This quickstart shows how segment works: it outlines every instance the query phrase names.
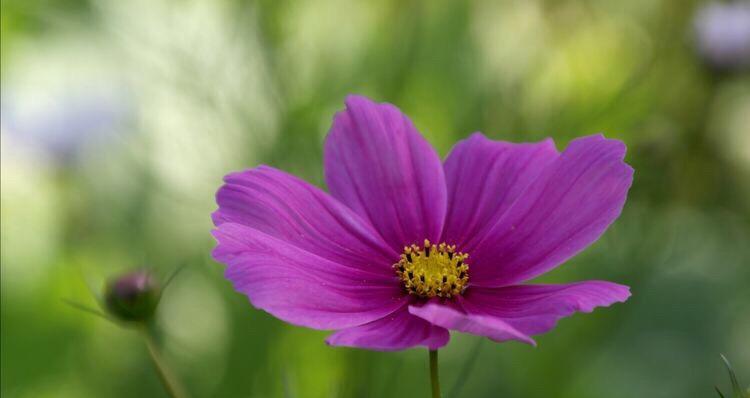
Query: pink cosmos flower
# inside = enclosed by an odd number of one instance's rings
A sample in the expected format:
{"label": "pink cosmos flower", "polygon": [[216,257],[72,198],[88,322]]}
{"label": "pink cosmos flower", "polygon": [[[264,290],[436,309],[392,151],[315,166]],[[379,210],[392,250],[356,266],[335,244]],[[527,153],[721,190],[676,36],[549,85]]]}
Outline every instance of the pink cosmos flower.
{"label": "pink cosmos flower", "polygon": [[336,115],[325,143],[325,177],[330,193],[267,165],[227,175],[217,194],[218,209],[213,215],[217,245],[213,252],[214,259],[227,265],[226,276],[238,291],[248,296],[252,304],[291,324],[335,331],[326,341],[330,345],[394,351],[423,344],[433,351],[449,342],[449,329],[484,336],[496,341],[516,340],[534,345],[531,336],[549,331],[561,317],[624,301],[630,296],[628,287],[604,281],[587,281],[561,285],[524,283],[556,267],[598,239],[622,211],[634,170],[624,162],[625,144],[597,135],[574,139],[561,154],[551,140],[520,144],[489,140],[479,132],[456,144],[444,162],[408,119],[393,105],[376,103],[361,96],[349,96],[344,110]]}

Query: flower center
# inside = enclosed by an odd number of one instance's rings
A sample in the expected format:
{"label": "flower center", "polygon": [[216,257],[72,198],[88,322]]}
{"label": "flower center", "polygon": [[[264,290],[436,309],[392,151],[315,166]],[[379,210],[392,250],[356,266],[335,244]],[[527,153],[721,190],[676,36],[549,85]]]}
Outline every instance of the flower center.
{"label": "flower center", "polygon": [[413,244],[405,247],[400,259],[393,267],[401,280],[406,290],[411,294],[426,298],[439,297],[449,298],[461,294],[468,283],[468,265],[464,261],[469,255],[455,251],[455,245],[448,246],[444,242],[437,245],[432,244],[426,239],[422,247]]}

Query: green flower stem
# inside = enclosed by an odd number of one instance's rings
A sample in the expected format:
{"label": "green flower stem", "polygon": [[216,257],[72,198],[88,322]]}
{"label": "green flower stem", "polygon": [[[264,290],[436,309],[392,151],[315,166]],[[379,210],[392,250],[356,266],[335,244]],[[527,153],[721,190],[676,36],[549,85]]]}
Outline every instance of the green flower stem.
{"label": "green flower stem", "polygon": [[440,387],[439,383],[438,360],[438,350],[429,350],[430,375],[431,381],[432,398],[441,398]]}
{"label": "green flower stem", "polygon": [[142,331],[149,354],[150,357],[154,365],[160,380],[164,387],[168,395],[172,398],[188,398],[187,394],[168,367],[162,357],[157,342],[155,328],[151,325],[143,324]]}

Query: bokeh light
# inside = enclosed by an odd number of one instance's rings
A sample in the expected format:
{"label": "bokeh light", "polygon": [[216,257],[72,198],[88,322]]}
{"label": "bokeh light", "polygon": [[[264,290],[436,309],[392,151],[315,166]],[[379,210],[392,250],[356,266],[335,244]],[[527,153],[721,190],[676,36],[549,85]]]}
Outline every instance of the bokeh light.
{"label": "bokeh light", "polygon": [[386,354],[325,346],[326,333],[293,327],[251,307],[222,276],[223,267],[210,259],[213,197],[225,173],[269,163],[322,186],[322,144],[335,112],[342,108],[345,94],[358,93],[399,105],[443,156],[455,142],[477,130],[502,141],[534,141],[551,136],[562,149],[572,137],[600,132],[626,142],[636,175],[623,215],[596,245],[541,279],[550,282],[605,278],[630,285],[634,296],[625,304],[560,321],[557,330],[538,338],[539,348],[486,342],[474,352],[479,337],[456,335],[440,357],[444,391],[451,391],[471,353],[477,353],[460,397],[707,397],[727,378],[718,353],[727,354],[742,382],[750,380],[750,88],[746,37],[750,24],[744,1],[606,0],[428,2],[424,1],[313,1],[3,0],[0,24],[0,135],[1,285],[0,394],[4,397],[103,397],[164,396],[138,334],[67,306],[66,299],[94,306],[107,278],[145,265],[164,278],[184,266],[165,291],[157,321],[164,334],[166,358],[195,397],[307,397],[426,396],[427,372],[423,349]]}

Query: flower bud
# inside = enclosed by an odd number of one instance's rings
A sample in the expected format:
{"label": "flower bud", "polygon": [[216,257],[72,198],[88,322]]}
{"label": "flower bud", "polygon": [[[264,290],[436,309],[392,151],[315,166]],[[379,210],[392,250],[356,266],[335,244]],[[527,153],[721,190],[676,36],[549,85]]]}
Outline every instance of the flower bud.
{"label": "flower bud", "polygon": [[160,298],[161,290],[159,283],[156,279],[149,271],[143,270],[138,270],[120,276],[110,281],[107,285],[105,298],[106,306],[109,312],[120,320],[135,322],[144,322],[150,320],[153,316]]}

